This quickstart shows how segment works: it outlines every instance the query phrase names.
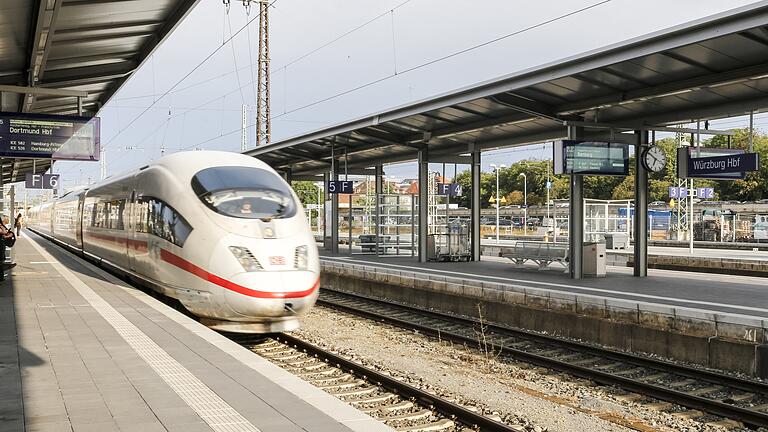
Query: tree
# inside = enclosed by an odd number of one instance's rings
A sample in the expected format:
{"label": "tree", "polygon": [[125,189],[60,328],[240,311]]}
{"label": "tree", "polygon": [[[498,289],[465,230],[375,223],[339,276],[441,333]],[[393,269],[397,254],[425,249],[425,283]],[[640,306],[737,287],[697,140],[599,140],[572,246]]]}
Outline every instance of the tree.
{"label": "tree", "polygon": [[506,200],[508,205],[520,205],[524,203],[524,199],[522,191],[515,190],[506,195]]}
{"label": "tree", "polygon": [[318,204],[318,194],[319,190],[318,186],[314,183],[309,181],[295,181],[291,182],[291,186],[299,197],[300,200],[304,205],[309,204]]}
{"label": "tree", "polygon": [[[732,181],[715,181],[715,188],[720,200],[729,200],[750,201],[763,199],[768,197],[768,136],[760,132],[755,132],[753,138],[753,151],[758,154],[760,165],[758,171],[747,173],[745,179]],[[748,151],[749,147],[749,132],[747,128],[734,130],[735,134],[731,137],[730,148]],[[715,136],[703,142],[704,147],[729,148],[728,136]]]}

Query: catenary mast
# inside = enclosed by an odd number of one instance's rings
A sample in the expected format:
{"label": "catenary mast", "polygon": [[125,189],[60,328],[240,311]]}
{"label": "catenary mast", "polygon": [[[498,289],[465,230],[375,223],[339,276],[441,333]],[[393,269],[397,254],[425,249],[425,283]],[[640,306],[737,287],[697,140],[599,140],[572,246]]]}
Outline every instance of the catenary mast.
{"label": "catenary mast", "polygon": [[[259,8],[258,23],[259,23],[258,42],[257,75],[255,84],[256,90],[255,124],[256,128],[256,147],[267,144],[271,141],[270,87],[269,26],[269,0],[241,0],[248,14],[254,4],[258,4]],[[241,143],[241,151],[246,151],[248,146],[248,113],[254,106],[243,105],[242,110]],[[231,0],[222,0],[228,10]]]}

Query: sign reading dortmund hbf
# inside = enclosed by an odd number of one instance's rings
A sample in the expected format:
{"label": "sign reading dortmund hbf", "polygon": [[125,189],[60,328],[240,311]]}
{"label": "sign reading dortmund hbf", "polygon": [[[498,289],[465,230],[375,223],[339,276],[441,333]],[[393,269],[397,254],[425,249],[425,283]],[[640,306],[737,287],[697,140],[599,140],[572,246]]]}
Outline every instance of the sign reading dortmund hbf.
{"label": "sign reading dortmund hbf", "polygon": [[100,147],[100,119],[96,117],[90,118],[84,117],[0,112],[0,156],[11,157],[46,158],[61,160],[98,160]]}

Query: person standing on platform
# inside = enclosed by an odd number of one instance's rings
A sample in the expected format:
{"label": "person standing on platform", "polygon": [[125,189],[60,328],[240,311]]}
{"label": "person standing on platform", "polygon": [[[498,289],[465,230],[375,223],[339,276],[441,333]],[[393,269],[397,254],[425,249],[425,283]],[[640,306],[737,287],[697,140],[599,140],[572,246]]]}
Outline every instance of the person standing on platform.
{"label": "person standing on platform", "polygon": [[16,237],[20,237],[20,231],[22,227],[23,216],[20,212],[15,219],[14,226],[16,230]]}
{"label": "person standing on platform", "polygon": [[[15,262],[6,263],[5,258],[6,246],[11,247],[15,244],[16,238],[12,230],[7,227],[4,220],[0,220],[0,266],[2,267],[0,270],[3,272],[16,266]],[[2,278],[0,276],[0,281]]]}

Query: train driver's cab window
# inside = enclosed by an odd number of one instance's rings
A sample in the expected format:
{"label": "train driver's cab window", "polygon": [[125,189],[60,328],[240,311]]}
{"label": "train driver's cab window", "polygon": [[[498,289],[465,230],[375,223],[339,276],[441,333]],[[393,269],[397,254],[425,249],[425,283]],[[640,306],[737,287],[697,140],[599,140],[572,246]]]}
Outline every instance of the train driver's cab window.
{"label": "train driver's cab window", "polygon": [[193,178],[191,183],[193,190],[199,198],[207,207],[216,212],[231,217],[266,220],[280,218],[288,218],[296,215],[296,206],[289,185],[278,176],[266,170],[250,167],[216,167],[205,169],[197,173]]}

